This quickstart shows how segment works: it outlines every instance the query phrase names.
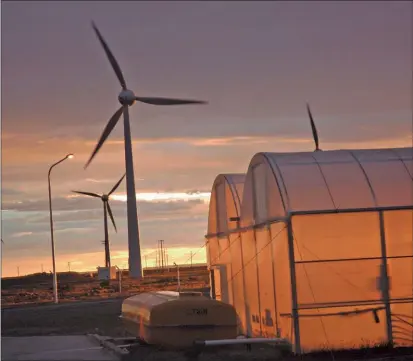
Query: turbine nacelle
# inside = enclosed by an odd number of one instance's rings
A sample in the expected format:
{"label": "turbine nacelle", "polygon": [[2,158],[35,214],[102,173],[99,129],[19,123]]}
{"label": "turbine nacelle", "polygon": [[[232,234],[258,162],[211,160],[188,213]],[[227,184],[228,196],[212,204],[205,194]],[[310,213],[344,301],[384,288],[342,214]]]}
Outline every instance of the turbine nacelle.
{"label": "turbine nacelle", "polygon": [[105,194],[104,193],[101,197],[102,201],[104,201],[104,202],[109,200],[109,196]]}
{"label": "turbine nacelle", "polygon": [[122,90],[118,97],[119,102],[123,105],[127,105],[129,106],[133,105],[136,101],[136,97],[133,91],[132,91],[128,89],[124,89],[126,90]]}

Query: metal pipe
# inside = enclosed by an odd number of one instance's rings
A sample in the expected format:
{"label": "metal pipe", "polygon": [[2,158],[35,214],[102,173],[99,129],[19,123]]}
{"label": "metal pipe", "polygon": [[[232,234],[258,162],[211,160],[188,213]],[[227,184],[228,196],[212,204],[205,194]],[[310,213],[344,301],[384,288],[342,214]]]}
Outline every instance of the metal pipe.
{"label": "metal pipe", "polygon": [[[278,338],[280,335],[280,327],[278,313],[279,315],[279,310],[277,304],[277,295],[276,284],[275,257],[273,248],[272,247],[270,252],[271,256],[272,277],[273,288],[274,308],[275,313],[275,317],[276,335]],[[272,235],[271,226],[269,225],[268,224],[267,229],[268,235],[271,240],[273,239]],[[273,247],[273,245],[270,246]]]}
{"label": "metal pipe", "polygon": [[58,303],[57,281],[57,277],[55,259],[55,251],[54,236],[53,221],[52,210],[51,187],[51,172],[53,168],[65,160],[73,158],[73,154],[67,154],[66,156],[57,162],[50,166],[48,173],[48,184],[49,206],[50,225],[51,237],[52,258],[53,276],[53,287],[54,303]]}
{"label": "metal pipe", "polygon": [[174,264],[177,268],[177,276],[178,288],[178,292],[179,292],[181,288],[180,285],[180,272],[179,265],[177,265],[174,261]]}
{"label": "metal pipe", "polygon": [[[370,257],[350,258],[329,259],[324,259],[310,260],[296,261],[295,264],[317,263],[340,262],[353,261],[378,260],[382,260],[382,256],[378,256],[380,257]],[[413,255],[404,255],[402,256],[387,256],[387,259],[398,259],[409,258],[413,258]]]}
{"label": "metal pipe", "polygon": [[292,211],[290,215],[312,215],[323,214],[346,213],[354,213],[367,212],[388,211],[409,210],[413,210],[413,205],[408,205],[406,206],[398,206],[382,207],[378,206],[374,207],[359,208],[337,209],[324,209],[316,210],[296,211]]}
{"label": "metal pipe", "polygon": [[292,311],[294,330],[294,336],[295,354],[301,354],[300,339],[299,316],[298,313],[298,299],[297,292],[296,273],[295,266],[294,243],[292,225],[292,219],[291,217],[287,224],[288,236],[289,261],[290,265],[291,290],[292,300]]}
{"label": "metal pipe", "polygon": [[292,345],[288,340],[279,338],[240,338],[238,339],[233,339],[211,340],[200,340],[194,341],[195,345],[204,346],[213,346],[225,345],[248,344],[269,343],[290,346]]}
{"label": "metal pipe", "polygon": [[393,337],[390,301],[389,283],[387,257],[386,240],[384,221],[384,216],[382,211],[379,212],[380,230],[380,239],[382,256],[382,260],[380,276],[380,285],[383,301],[385,305],[386,315],[386,328],[388,341],[391,345],[394,342]]}
{"label": "metal pipe", "polygon": [[123,292],[122,291],[122,271],[118,266],[114,266],[118,269],[119,279],[119,293]]}
{"label": "metal pipe", "polygon": [[[377,299],[375,300],[365,300],[345,301],[322,303],[304,303],[298,305],[300,310],[308,310],[322,308],[348,307],[353,306],[367,306],[379,304],[383,303],[383,299]],[[413,298],[394,298],[390,299],[390,304],[398,304],[409,303],[413,302]]]}
{"label": "metal pipe", "polygon": [[[314,210],[292,211],[289,212],[289,215],[314,215],[325,214],[348,213],[361,213],[366,212],[389,211],[413,210],[413,205],[409,205],[405,206],[400,206],[378,207],[353,208],[343,209],[324,209]],[[205,237],[207,239],[224,236],[233,233],[237,233],[246,231],[250,229],[264,227],[265,225],[280,222],[287,222],[288,218],[288,214],[287,216],[278,217],[274,217],[270,218],[264,222],[256,224],[249,226],[239,227],[236,229],[230,230],[226,232],[222,232],[210,234],[206,234]]]}

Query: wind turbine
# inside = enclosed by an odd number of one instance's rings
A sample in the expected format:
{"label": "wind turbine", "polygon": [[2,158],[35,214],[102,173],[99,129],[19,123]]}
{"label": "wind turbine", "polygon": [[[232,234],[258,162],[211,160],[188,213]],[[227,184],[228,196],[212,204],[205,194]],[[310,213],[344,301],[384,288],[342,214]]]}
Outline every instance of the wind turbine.
{"label": "wind turbine", "polygon": [[108,212],[116,232],[117,230],[113,215],[109,203],[109,198],[112,193],[118,188],[123,179],[124,179],[125,175],[123,175],[121,179],[117,182],[108,194],[104,194],[100,195],[95,193],[80,191],[72,191],[75,193],[89,196],[99,198],[103,201],[104,215],[104,232],[105,238],[104,242],[105,248],[105,267],[111,267],[110,260],[110,253],[109,244],[108,229],[107,214]]}
{"label": "wind turbine", "polygon": [[310,118],[310,122],[313,136],[314,141],[316,146],[315,151],[321,151],[321,149],[319,147],[319,142],[318,133],[315,124],[310,108],[309,104],[307,103],[306,105],[309,118]]}
{"label": "wind turbine", "polygon": [[127,88],[121,69],[103,37],[93,21],[92,26],[119,81],[122,89],[118,97],[121,106],[110,119],[105,128],[90,158],[85,166],[85,170],[105,141],[117,123],[123,112],[124,124],[125,158],[126,168],[127,196],[128,232],[129,268],[130,277],[138,278],[142,278],[142,272],[140,246],[136,199],[134,176],[132,148],[129,115],[129,106],[131,106],[137,101],[153,105],[172,105],[195,104],[205,104],[206,102],[202,101],[166,98],[154,97],[144,97],[136,96],[133,91]]}

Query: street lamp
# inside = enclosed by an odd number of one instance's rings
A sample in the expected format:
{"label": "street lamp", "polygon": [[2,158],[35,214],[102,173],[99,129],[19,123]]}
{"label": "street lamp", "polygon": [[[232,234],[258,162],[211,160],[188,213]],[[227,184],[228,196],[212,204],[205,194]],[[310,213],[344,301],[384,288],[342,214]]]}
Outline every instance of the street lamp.
{"label": "street lamp", "polygon": [[178,292],[180,292],[180,272],[179,265],[177,265],[174,261],[174,264],[177,268],[177,276],[178,288]]}
{"label": "street lamp", "polygon": [[67,159],[71,159],[75,156],[72,154],[67,154],[66,156],[57,162],[52,165],[49,169],[48,174],[48,181],[49,203],[50,220],[51,240],[52,252],[53,274],[53,287],[54,301],[57,305],[58,301],[57,284],[57,278],[55,260],[55,247],[54,243],[53,224],[52,212],[51,189],[51,182],[50,178],[51,172],[54,167]]}

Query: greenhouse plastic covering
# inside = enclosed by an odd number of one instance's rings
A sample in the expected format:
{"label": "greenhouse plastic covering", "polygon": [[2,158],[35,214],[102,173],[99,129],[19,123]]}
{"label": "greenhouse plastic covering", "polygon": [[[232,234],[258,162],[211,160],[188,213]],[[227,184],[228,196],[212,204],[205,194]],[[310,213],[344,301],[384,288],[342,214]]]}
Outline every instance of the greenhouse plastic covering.
{"label": "greenhouse plastic covering", "polygon": [[219,175],[215,180],[211,195],[208,229],[208,262],[213,272],[217,297],[235,306],[244,332],[252,336],[283,337],[290,339],[300,352],[323,348],[345,348],[390,341],[400,345],[413,346],[413,148],[369,150],[344,150],[301,153],[258,153],[252,158],[246,175]]}

